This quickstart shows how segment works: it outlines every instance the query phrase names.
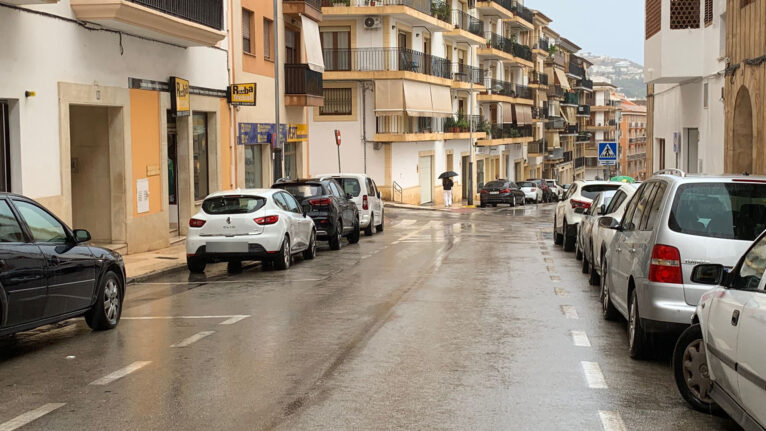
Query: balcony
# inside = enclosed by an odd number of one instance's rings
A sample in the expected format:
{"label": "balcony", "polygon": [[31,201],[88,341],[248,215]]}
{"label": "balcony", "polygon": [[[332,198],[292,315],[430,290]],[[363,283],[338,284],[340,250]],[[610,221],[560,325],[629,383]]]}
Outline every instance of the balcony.
{"label": "balcony", "polygon": [[[409,24],[425,26],[430,31],[452,31],[454,27],[451,22],[451,10],[446,2],[438,0],[321,0],[323,15],[328,16],[347,17],[351,15],[397,15],[405,19],[418,21]],[[356,8],[351,10],[347,8]]]}
{"label": "balcony", "polygon": [[572,151],[567,151],[563,153],[563,163],[570,162],[573,160],[573,155]]}
{"label": "balcony", "polygon": [[549,82],[548,75],[544,73],[541,73],[536,71],[532,71],[530,78],[530,84],[540,85],[547,86]]}
{"label": "balcony", "polygon": [[567,136],[577,136],[579,132],[579,129],[577,125],[566,125],[560,133],[560,136],[564,137]]}
{"label": "balcony", "polygon": [[579,104],[579,97],[577,93],[570,92],[566,92],[562,101],[561,100],[561,105],[578,106]]}
{"label": "balcony", "polygon": [[575,77],[579,79],[584,79],[585,75],[585,71],[583,67],[575,60],[570,60],[569,65],[567,71],[568,74]]}
{"label": "balcony", "polygon": [[549,117],[549,121],[546,122],[545,127],[547,129],[563,129],[566,127],[566,123],[564,119],[559,117]]}
{"label": "balcony", "polygon": [[296,17],[303,15],[317,22],[321,22],[322,20],[321,0],[283,0],[283,14]]}
{"label": "balcony", "polygon": [[456,30],[460,30],[468,32],[483,39],[484,37],[484,33],[483,24],[481,20],[458,9],[453,9],[451,12],[451,22],[455,27]]}
{"label": "balcony", "polygon": [[547,117],[547,113],[548,109],[547,106],[545,106],[541,108],[539,107],[532,107],[532,116],[533,120],[545,120]]}
{"label": "balcony", "polygon": [[504,96],[508,97],[532,100],[532,92],[529,87],[518,84],[514,84],[490,78],[485,78],[484,83],[488,94]]}
{"label": "balcony", "polygon": [[[532,52],[529,47],[515,42],[501,35],[491,32],[485,32],[486,42],[486,48],[480,47],[478,51],[478,57],[488,59],[499,59],[513,61],[523,66],[533,67],[532,60]],[[508,55],[498,54],[497,51],[507,54]]]}
{"label": "balcony", "polygon": [[589,117],[591,113],[591,107],[588,105],[579,105],[577,111],[577,116],[580,117]]}
{"label": "balcony", "polygon": [[[375,76],[377,72],[385,72],[396,71],[417,73],[452,80],[452,63],[446,59],[404,48],[356,48],[352,49],[323,49],[325,68],[325,79],[329,79],[327,72],[333,73],[338,72],[359,72],[359,78],[374,79],[383,78]],[[332,78],[341,79],[346,76],[340,75]]]}
{"label": "balcony", "polygon": [[534,47],[538,49],[548,52],[550,48],[549,44],[548,39],[544,38],[539,38],[538,44]]}
{"label": "balcony", "polygon": [[578,143],[587,143],[591,141],[592,135],[590,132],[579,132],[575,140]]}
{"label": "balcony", "polygon": [[564,55],[561,51],[557,51],[550,56],[547,62],[548,64],[552,64],[553,65],[558,66],[563,69],[566,68],[566,60]]}
{"label": "balcony", "polygon": [[452,78],[454,81],[466,83],[471,83],[484,86],[484,70],[480,68],[466,65],[455,62],[452,65]]}
{"label": "balcony", "polygon": [[646,154],[645,150],[640,152],[636,152],[632,154],[628,154],[627,156],[627,160],[632,161],[637,160],[641,160],[646,158]]}
{"label": "balcony", "polygon": [[645,136],[643,137],[637,137],[629,138],[629,143],[632,144],[640,143],[644,143],[646,142],[646,138]]}
{"label": "balcony", "polygon": [[470,129],[473,125],[473,137],[479,139],[486,137],[486,133],[480,130],[481,119],[478,115],[470,116],[460,115],[457,120],[451,117],[444,118],[440,117],[412,117],[406,115],[402,116],[388,116],[376,117],[376,135],[374,139],[377,142],[411,142],[435,140],[469,139],[471,135]]}
{"label": "balcony", "polygon": [[566,92],[561,86],[557,85],[549,85],[547,91],[547,97],[562,98],[562,100],[565,96]]}
{"label": "balcony", "polygon": [[546,150],[545,140],[539,140],[527,144],[527,152],[529,156],[539,156],[544,154]]}
{"label": "balcony", "polygon": [[589,91],[593,91],[593,81],[588,79],[581,79],[576,81],[575,85],[575,89],[580,90]]}
{"label": "balcony", "polygon": [[487,146],[508,144],[519,143],[531,140],[533,134],[533,130],[531,125],[516,126],[512,124],[492,124],[490,127],[490,132],[486,140],[497,141],[495,142],[483,142],[479,141],[476,145],[483,146]]}
{"label": "balcony", "polygon": [[489,15],[498,16],[503,19],[512,19],[513,15],[512,8],[513,4],[512,0],[477,0],[475,6],[483,15]]}
{"label": "balcony", "polygon": [[575,159],[575,168],[598,168],[599,166],[597,157],[579,157]]}
{"label": "balcony", "polygon": [[164,0],[71,0],[70,4],[77,20],[93,22],[107,28],[139,35],[183,46],[214,46],[226,36],[223,26],[223,2],[219,0],[190,0],[186,1]]}
{"label": "balcony", "polygon": [[518,21],[518,20],[510,22],[511,26],[517,24],[522,27],[530,30],[534,29],[534,14],[531,10],[527,8],[522,4],[514,0],[511,5],[511,10],[516,17],[520,18],[523,22]]}
{"label": "balcony", "polygon": [[307,64],[284,64],[285,76],[285,106],[323,106],[323,77],[322,73],[311,70]]}

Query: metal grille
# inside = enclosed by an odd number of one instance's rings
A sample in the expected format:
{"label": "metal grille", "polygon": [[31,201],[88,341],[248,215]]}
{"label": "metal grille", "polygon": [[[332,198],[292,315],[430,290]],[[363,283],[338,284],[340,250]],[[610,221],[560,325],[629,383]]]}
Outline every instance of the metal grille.
{"label": "metal grille", "polygon": [[324,104],[319,110],[320,115],[352,115],[352,92],[351,88],[323,88]]}
{"label": "metal grille", "polygon": [[706,27],[711,25],[713,20],[713,0],[705,0],[705,14],[704,19],[705,25]]}
{"label": "metal grille", "polygon": [[700,0],[671,0],[670,7],[670,29],[695,29],[700,27]]}
{"label": "metal grille", "polygon": [[645,14],[646,18],[645,25],[645,37],[647,40],[657,33],[661,30],[661,0],[646,0],[646,6]]}
{"label": "metal grille", "polygon": [[223,30],[223,2],[220,0],[187,0],[183,1],[175,0],[129,0],[130,2],[142,5],[161,12],[204,25],[219,30]]}

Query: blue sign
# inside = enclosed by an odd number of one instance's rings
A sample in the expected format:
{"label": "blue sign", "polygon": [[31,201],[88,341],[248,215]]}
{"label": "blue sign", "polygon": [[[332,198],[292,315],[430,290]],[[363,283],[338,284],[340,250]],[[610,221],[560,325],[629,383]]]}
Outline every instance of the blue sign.
{"label": "blue sign", "polygon": [[617,161],[618,151],[617,142],[600,142],[598,145],[598,155],[599,165],[604,166],[609,166],[616,165]]}
{"label": "blue sign", "polygon": [[[270,144],[275,145],[274,136],[276,128],[274,123],[239,123],[238,132],[238,145],[245,145]],[[306,124],[280,124],[280,133],[282,142],[299,142],[306,141],[308,136]]]}

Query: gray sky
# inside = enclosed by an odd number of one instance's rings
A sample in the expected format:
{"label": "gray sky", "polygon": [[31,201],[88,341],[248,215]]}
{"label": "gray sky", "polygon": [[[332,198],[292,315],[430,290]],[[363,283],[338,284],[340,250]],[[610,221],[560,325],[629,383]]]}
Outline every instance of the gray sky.
{"label": "gray sky", "polygon": [[589,51],[595,54],[629,59],[643,65],[644,1],[640,0],[525,0],[525,5],[529,8],[538,10],[553,20],[551,27],[560,34],[578,45],[585,51]]}

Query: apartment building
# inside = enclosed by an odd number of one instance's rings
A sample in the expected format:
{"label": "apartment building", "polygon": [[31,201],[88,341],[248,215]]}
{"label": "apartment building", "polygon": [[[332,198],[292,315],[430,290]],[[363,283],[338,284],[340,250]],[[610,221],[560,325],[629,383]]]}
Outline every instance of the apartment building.
{"label": "apartment building", "polygon": [[[724,92],[727,51],[727,2],[723,0],[646,0],[645,45],[644,77],[648,85],[647,140],[647,172],[668,168],[679,168],[688,172],[718,174],[730,169],[732,165],[724,166],[724,110],[724,101],[730,93]],[[733,2],[735,13],[740,13],[740,5],[759,2]],[[757,15],[752,9],[748,13]]]}
{"label": "apartment building", "polygon": [[620,101],[620,109],[622,113],[620,124],[620,161],[621,173],[632,177],[638,180],[643,180],[647,179],[646,160],[646,106],[639,105],[628,100],[623,97]]}
{"label": "apartment building", "polygon": [[0,1],[0,26],[3,30],[3,42],[0,46],[0,62],[3,66],[3,77],[0,81],[0,146],[3,156],[0,189],[30,196],[42,203],[73,227],[89,229],[96,243],[107,245],[121,252],[133,253],[165,247],[185,234],[188,219],[208,193],[235,186],[232,158],[234,142],[230,108],[227,102],[227,8],[224,1],[161,2],[144,0],[68,0],[34,1]]}

